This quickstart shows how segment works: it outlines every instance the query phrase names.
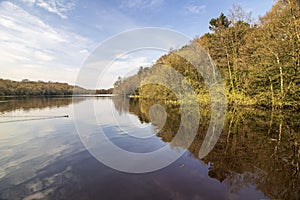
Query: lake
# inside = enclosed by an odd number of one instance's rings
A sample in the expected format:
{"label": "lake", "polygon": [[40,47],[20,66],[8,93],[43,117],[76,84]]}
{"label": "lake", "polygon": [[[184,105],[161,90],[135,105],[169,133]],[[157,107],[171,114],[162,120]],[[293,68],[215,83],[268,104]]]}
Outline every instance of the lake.
{"label": "lake", "polygon": [[[178,131],[181,118],[180,109],[174,105],[167,105],[163,102],[155,102],[117,97],[72,97],[33,98],[0,98],[0,199],[162,199],[300,199],[300,174],[299,170],[300,154],[300,113],[287,110],[283,111],[248,107],[228,107],[224,126],[220,136],[214,148],[203,158],[199,159],[199,152],[209,126],[210,116],[210,107],[206,105],[199,105],[200,121],[197,132],[191,144],[186,148],[186,140],[190,140],[189,133],[183,131],[185,136],[175,143],[171,142]],[[102,141],[97,139],[100,134],[104,135],[112,144],[128,152],[133,152],[138,155],[164,148],[172,155],[180,155],[178,159],[166,166],[158,170],[145,173],[130,173],[113,169],[97,158],[96,152],[127,167],[132,165],[123,160]],[[165,112],[160,109],[152,111],[151,106],[160,103]],[[158,157],[156,163],[160,164],[165,161]]]}

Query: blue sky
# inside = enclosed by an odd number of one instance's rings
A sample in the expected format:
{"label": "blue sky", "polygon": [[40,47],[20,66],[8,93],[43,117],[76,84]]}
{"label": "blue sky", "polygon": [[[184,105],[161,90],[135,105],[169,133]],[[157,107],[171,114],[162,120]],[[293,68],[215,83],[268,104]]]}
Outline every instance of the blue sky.
{"label": "blue sky", "polygon": [[[185,1],[165,0],[114,0],[110,1],[72,0],[14,0],[12,1],[0,1],[0,63],[1,71],[0,78],[19,80],[23,79],[67,82],[74,85],[80,67],[88,56],[100,43],[113,35],[135,28],[154,27],[169,28],[180,32],[191,38],[201,35],[208,31],[208,23],[211,18],[219,16],[220,12],[228,13],[229,9],[235,4],[241,5],[244,10],[252,13],[254,18],[264,14],[272,7],[274,0],[227,0],[189,0]],[[135,67],[142,65],[149,65],[164,52],[149,53],[145,52],[129,56],[119,64],[117,60],[115,66],[121,65],[130,72]],[[118,72],[117,67],[115,71],[98,87],[109,88],[115,80]]]}

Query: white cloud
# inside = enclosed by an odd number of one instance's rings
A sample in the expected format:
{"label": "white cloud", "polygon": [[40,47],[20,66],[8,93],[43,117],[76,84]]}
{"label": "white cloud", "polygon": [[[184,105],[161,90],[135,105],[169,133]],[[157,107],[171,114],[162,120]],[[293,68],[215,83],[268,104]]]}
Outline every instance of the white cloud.
{"label": "white cloud", "polygon": [[199,14],[204,12],[206,8],[206,6],[204,5],[197,5],[193,4],[189,4],[185,6],[185,11],[188,13]]}
{"label": "white cloud", "polygon": [[86,49],[82,49],[84,50],[80,50],[80,53],[88,53],[88,50]]}
{"label": "white cloud", "polygon": [[164,2],[164,0],[123,0],[122,5],[121,3],[121,7],[130,8],[140,8],[138,9],[145,8],[150,8],[159,6],[163,4]]}
{"label": "white cloud", "polygon": [[35,0],[21,0],[21,1],[30,5],[32,5],[37,1]]}
{"label": "white cloud", "polygon": [[40,51],[36,51],[35,50],[34,55],[36,59],[39,59],[43,62],[48,62],[53,60],[54,59],[53,56],[49,55],[49,53],[47,53]]}
{"label": "white cloud", "polygon": [[[111,63],[110,64],[104,72],[98,81],[97,88],[110,88],[120,75],[122,77],[127,77],[132,75],[136,73],[140,67],[140,66],[147,67],[151,67],[152,64],[160,57],[162,53],[167,53],[161,50],[151,50],[147,49],[149,50],[142,50],[131,52],[127,54],[122,54]],[[101,62],[99,62],[94,64],[94,68],[95,70],[98,65],[98,67],[103,66]]]}
{"label": "white cloud", "polygon": [[56,14],[62,18],[65,19],[67,18],[67,13],[75,8],[75,4],[74,1],[68,0],[20,0],[30,6],[32,6],[34,5],[44,9],[49,12]]}
{"label": "white cloud", "polygon": [[[63,81],[73,83],[82,62],[87,55],[88,50],[92,48],[94,44],[91,40],[74,33],[52,27],[51,25],[47,24],[39,18],[30,14],[19,6],[9,2],[0,2],[0,36],[1,40],[0,47],[0,58],[1,78],[8,78],[18,80],[26,78],[33,80],[52,80]],[[83,53],[79,51],[87,50]]]}

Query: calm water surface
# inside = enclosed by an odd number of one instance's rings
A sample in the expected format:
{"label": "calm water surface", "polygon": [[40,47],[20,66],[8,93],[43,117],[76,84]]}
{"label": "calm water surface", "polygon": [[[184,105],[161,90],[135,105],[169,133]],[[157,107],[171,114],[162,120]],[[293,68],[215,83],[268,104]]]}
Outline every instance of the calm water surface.
{"label": "calm water surface", "polygon": [[[199,126],[198,133],[192,144],[178,160],[163,169],[153,172],[141,174],[133,174],[117,171],[106,166],[93,157],[84,147],[74,125],[74,107],[80,111],[80,116],[76,116],[80,123],[85,124],[85,132],[91,134],[99,134],[100,127],[112,143],[128,151],[141,153],[153,151],[169,144],[176,133],[180,122],[180,110],[174,106],[163,105],[168,114],[164,126],[150,120],[149,111],[154,102],[132,100],[116,97],[77,97],[73,98],[0,98],[0,199],[300,199],[300,176],[299,172],[300,116],[298,112],[286,111],[276,111],[247,108],[228,108],[224,129],[214,149],[202,160],[198,158],[198,153],[208,128],[210,117],[210,111],[208,106],[200,106],[201,122]],[[90,123],[90,114],[86,112],[86,108],[93,106],[99,123]],[[180,143],[169,147],[173,152],[181,148]]]}

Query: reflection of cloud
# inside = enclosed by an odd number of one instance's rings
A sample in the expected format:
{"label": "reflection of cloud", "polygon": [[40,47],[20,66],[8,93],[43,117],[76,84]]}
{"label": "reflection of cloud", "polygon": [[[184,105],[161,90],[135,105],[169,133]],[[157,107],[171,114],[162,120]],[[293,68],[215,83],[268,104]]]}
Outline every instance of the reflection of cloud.
{"label": "reflection of cloud", "polygon": [[121,7],[128,8],[140,8],[138,9],[145,8],[150,8],[159,6],[163,4],[164,0],[123,0],[122,5],[121,3]]}
{"label": "reflection of cloud", "polygon": [[49,194],[53,193],[54,189],[48,189],[41,191],[28,196],[23,199],[25,200],[40,199],[45,199]]}
{"label": "reflection of cloud", "polygon": [[[52,115],[59,115],[62,113],[69,113],[70,118],[62,119],[53,119],[45,121],[31,121],[7,124],[0,126],[0,179],[8,185],[13,184],[18,184],[23,183],[35,177],[37,172],[52,163],[55,163],[58,159],[75,154],[83,150],[77,137],[72,131],[73,130],[72,111],[72,105],[65,107],[54,107],[50,109],[47,107],[43,108],[39,107],[40,103],[36,102],[36,109],[26,110],[19,109],[12,112],[14,116],[35,115],[39,116]],[[65,128],[69,126],[69,130]],[[32,187],[36,187],[36,185],[32,185]]]}

